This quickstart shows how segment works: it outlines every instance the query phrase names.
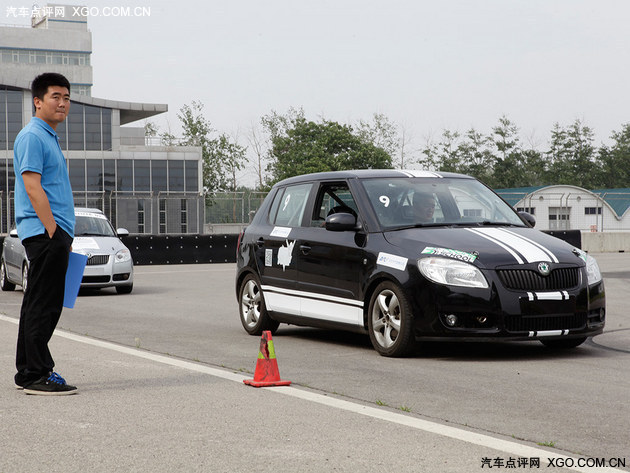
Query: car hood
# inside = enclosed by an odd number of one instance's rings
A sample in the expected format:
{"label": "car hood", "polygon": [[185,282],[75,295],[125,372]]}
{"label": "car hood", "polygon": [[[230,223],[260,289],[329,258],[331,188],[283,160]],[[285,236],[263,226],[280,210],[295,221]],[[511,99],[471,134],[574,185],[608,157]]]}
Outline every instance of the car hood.
{"label": "car hood", "polygon": [[95,254],[113,254],[127,247],[116,237],[88,236],[79,236],[74,238],[72,245],[73,251],[76,252],[86,254],[90,253]]}
{"label": "car hood", "polygon": [[434,254],[470,262],[482,268],[493,269],[499,266],[526,264],[543,262],[584,266],[586,256],[584,252],[561,240],[532,228],[520,227],[476,227],[441,227],[417,228],[386,232],[384,236],[388,242],[399,248],[406,257],[413,258]]}

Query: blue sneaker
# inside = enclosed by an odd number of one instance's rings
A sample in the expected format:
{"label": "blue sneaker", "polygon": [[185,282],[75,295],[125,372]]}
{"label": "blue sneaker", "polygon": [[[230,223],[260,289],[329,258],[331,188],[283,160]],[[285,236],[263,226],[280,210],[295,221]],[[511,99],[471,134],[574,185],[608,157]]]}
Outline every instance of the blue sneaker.
{"label": "blue sneaker", "polygon": [[47,376],[45,376],[34,382],[24,387],[24,391],[26,394],[41,395],[68,395],[77,393],[77,387],[69,385],[66,382],[57,372],[52,372]]}

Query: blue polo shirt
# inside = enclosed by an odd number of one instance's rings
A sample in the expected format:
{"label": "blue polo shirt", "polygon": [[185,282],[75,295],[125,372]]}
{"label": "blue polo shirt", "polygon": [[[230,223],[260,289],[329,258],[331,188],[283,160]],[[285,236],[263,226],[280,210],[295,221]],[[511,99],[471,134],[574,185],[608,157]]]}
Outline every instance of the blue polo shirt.
{"label": "blue polo shirt", "polygon": [[15,218],[19,237],[23,240],[29,237],[43,234],[46,229],[38,217],[25,190],[22,174],[27,171],[32,171],[41,175],[41,185],[48,198],[53,215],[58,226],[74,238],[75,215],[72,191],[65,159],[59,144],[58,135],[46,122],[34,116],[29,123],[22,129],[16,138],[14,146],[15,198]]}

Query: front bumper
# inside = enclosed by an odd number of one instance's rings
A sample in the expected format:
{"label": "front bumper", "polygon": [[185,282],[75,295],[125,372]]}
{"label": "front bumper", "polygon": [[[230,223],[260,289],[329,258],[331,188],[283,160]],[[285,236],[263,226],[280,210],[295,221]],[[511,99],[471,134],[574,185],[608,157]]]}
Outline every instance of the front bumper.
{"label": "front bumper", "polygon": [[82,288],[99,288],[121,286],[125,286],[133,284],[133,265],[132,261],[116,262],[114,255],[93,255],[88,259],[81,285]]}
{"label": "front bumper", "polygon": [[590,287],[582,286],[571,290],[549,291],[520,291],[508,290],[495,283],[488,289],[453,288],[435,285],[416,293],[414,300],[414,329],[416,337],[427,340],[450,338],[461,340],[533,340],[578,338],[598,335],[604,330],[606,316],[604,283],[601,281]]}

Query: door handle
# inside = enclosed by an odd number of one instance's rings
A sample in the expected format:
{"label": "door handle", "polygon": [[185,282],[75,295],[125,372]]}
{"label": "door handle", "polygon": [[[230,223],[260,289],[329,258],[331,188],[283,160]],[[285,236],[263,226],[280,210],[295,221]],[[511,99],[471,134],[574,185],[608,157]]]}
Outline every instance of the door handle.
{"label": "door handle", "polygon": [[311,250],[311,247],[306,244],[302,244],[301,246],[300,244],[300,250],[304,255],[308,254]]}

